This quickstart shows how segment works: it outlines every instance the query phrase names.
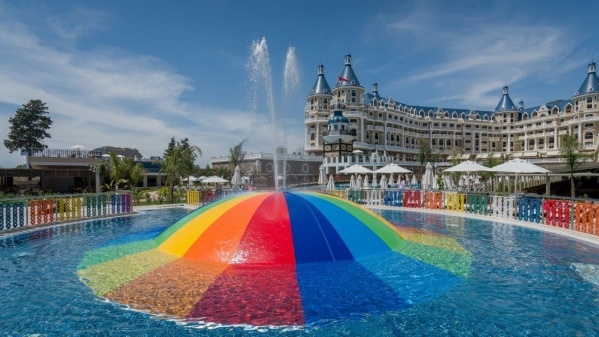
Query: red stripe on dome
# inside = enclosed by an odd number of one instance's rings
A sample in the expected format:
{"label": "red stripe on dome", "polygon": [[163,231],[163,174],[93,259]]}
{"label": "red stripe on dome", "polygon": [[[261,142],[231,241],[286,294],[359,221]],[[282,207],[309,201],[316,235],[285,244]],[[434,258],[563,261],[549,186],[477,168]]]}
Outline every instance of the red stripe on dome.
{"label": "red stripe on dome", "polygon": [[301,298],[294,265],[279,265],[266,268],[260,266],[239,264],[229,266],[215,281],[204,294],[187,318],[224,324],[248,324],[256,326],[274,325],[278,326],[289,325],[304,325],[304,319]]}
{"label": "red stripe on dome", "polygon": [[272,194],[265,199],[256,210],[248,225],[239,245],[232,263],[237,264],[241,263],[246,264],[276,265],[285,264],[295,265],[295,259],[291,227],[287,204],[283,193],[278,192]]}

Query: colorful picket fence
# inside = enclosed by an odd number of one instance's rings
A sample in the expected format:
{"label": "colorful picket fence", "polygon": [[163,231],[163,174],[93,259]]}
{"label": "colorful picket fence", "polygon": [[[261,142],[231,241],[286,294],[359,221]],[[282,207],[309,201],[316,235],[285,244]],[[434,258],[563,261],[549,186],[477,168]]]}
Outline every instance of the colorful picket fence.
{"label": "colorful picket fence", "polygon": [[32,226],[57,223],[69,221],[91,218],[132,213],[132,199],[131,194],[127,192],[116,194],[117,193],[108,194],[86,195],[71,195],[56,197],[0,200],[0,231]]}
{"label": "colorful picket fence", "polygon": [[381,205],[458,212],[462,212],[499,218],[511,219],[568,229],[599,236],[599,201],[585,201],[573,199],[546,198],[539,196],[517,195],[499,195],[471,192],[409,190],[347,190],[325,191],[324,192],[342,197],[359,204],[376,206]]}
{"label": "colorful picket fence", "polygon": [[243,193],[247,193],[247,191],[235,190],[187,190],[187,204],[202,206],[227,197]]}

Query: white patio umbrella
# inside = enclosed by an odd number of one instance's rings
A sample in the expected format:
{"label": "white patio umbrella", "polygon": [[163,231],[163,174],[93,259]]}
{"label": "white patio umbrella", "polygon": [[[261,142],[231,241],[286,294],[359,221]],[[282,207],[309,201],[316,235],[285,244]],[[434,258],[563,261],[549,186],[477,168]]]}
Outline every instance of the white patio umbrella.
{"label": "white patio umbrella", "polygon": [[493,167],[488,170],[492,172],[513,173],[550,173],[551,171],[522,159],[518,158],[511,160],[499,165]]}
{"label": "white patio umbrella", "polygon": [[437,181],[437,175],[433,174],[432,177],[432,189],[438,189],[439,187]]}
{"label": "white patio umbrella", "polygon": [[466,161],[461,163],[444,170],[444,172],[472,172],[487,171],[491,170],[489,168],[472,161]]}
{"label": "white patio umbrella", "polygon": [[335,190],[335,184],[334,180],[333,175],[330,175],[328,181],[326,190],[331,191]]}
{"label": "white patio umbrella", "polygon": [[194,176],[192,175],[183,179],[181,180],[184,182],[196,181],[197,178]]}
{"label": "white patio umbrella", "polygon": [[374,189],[377,185],[377,178],[376,173],[373,173],[373,177],[372,186]]}
{"label": "white patio umbrella", "polygon": [[231,180],[231,184],[234,186],[238,186],[242,184],[241,177],[241,170],[240,165],[238,165],[235,167],[234,174]]}
{"label": "white patio umbrella", "polygon": [[80,150],[85,148],[84,146],[80,144],[77,144],[73,146],[72,145],[71,149],[76,150]]}
{"label": "white patio umbrella", "polygon": [[386,189],[387,187],[387,179],[385,175],[382,175],[380,182],[380,186],[382,189]]}
{"label": "white patio umbrella", "polygon": [[373,171],[367,168],[357,164],[354,164],[338,172],[338,173],[343,174],[363,174],[372,173]]}
{"label": "white patio umbrella", "polygon": [[394,184],[393,173],[390,173],[388,184],[388,185],[392,187]]}
{"label": "white patio umbrella", "polygon": [[551,171],[522,159],[517,158],[498,165],[493,167],[488,171],[494,172],[507,173],[511,173],[515,174],[514,185],[514,191],[516,191],[518,176],[518,174],[525,173],[550,173]]}
{"label": "white patio umbrella", "polygon": [[369,187],[369,182],[368,175],[365,175],[363,182],[363,188],[369,188],[370,186]]}
{"label": "white patio umbrella", "polygon": [[380,168],[375,171],[377,173],[412,173],[411,171],[393,163],[390,163],[385,166]]}
{"label": "white patio umbrella", "polygon": [[202,183],[228,183],[229,181],[220,177],[216,176],[212,176],[207,178],[203,180],[202,179]]}
{"label": "white patio umbrella", "polygon": [[411,180],[411,184],[417,185],[415,184],[417,184],[417,180],[415,175],[413,175]]}
{"label": "white patio umbrella", "polygon": [[350,189],[355,189],[356,185],[356,180],[354,175],[352,175],[350,179],[349,188]]}
{"label": "white patio umbrella", "polygon": [[429,189],[432,188],[433,182],[433,168],[431,163],[429,162],[428,161],[425,167],[426,168],[425,173],[422,178],[421,184],[421,188],[425,189]]}
{"label": "white patio umbrella", "polygon": [[362,187],[362,181],[363,183],[362,177],[363,176],[359,175],[356,181],[355,189],[361,189]]}
{"label": "white patio umbrella", "polygon": [[319,174],[318,183],[319,185],[323,185],[327,184],[327,180],[324,166],[322,164],[319,169]]}

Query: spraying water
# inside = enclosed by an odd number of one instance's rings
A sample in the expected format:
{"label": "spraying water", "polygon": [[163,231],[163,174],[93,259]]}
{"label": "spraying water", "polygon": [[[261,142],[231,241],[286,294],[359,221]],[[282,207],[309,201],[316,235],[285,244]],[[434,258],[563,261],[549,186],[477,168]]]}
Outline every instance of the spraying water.
{"label": "spraying water", "polygon": [[273,172],[274,176],[275,190],[279,190],[278,177],[278,157],[276,149],[278,143],[277,138],[274,103],[272,79],[268,48],[265,37],[258,41],[254,41],[251,46],[249,64],[250,80],[252,87],[251,108],[255,111],[257,108],[260,91],[265,91],[267,109],[270,114],[273,133],[272,141],[273,155]]}
{"label": "spraying water", "polygon": [[[290,111],[292,106],[291,99],[297,95],[299,91],[300,79],[298,64],[295,52],[295,47],[289,46],[286,56],[283,77],[283,111],[285,116],[291,116],[292,111]],[[287,164],[284,159],[283,166],[283,186],[286,186],[286,176]],[[283,136],[283,144],[286,149],[288,147],[287,136],[286,132]]]}
{"label": "spraying water", "polygon": [[[250,81],[252,85],[250,107],[254,113],[258,108],[258,104],[265,95],[267,109],[270,114],[272,127],[273,170],[275,186],[275,190],[279,190],[279,157],[278,146],[282,144],[278,140],[278,131],[275,114],[275,105],[273,91],[272,74],[267,43],[264,37],[260,40],[257,40],[252,43],[250,50],[250,56],[248,65],[250,76]],[[290,100],[299,90],[300,79],[297,60],[294,47],[290,46],[287,51],[283,76],[283,107],[281,111],[288,116],[290,115]],[[283,175],[283,186],[285,186],[286,163],[284,162],[282,167]],[[287,147],[286,137],[283,135],[283,147]]]}

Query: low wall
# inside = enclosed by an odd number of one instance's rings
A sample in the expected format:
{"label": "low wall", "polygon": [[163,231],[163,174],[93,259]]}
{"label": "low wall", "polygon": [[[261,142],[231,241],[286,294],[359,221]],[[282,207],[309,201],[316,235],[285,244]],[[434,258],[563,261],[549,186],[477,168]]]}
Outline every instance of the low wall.
{"label": "low wall", "polygon": [[118,192],[120,193],[82,194],[48,197],[22,198],[0,200],[0,233],[4,231],[63,222],[78,220],[97,218],[108,216],[132,213],[132,200],[130,192]]}

